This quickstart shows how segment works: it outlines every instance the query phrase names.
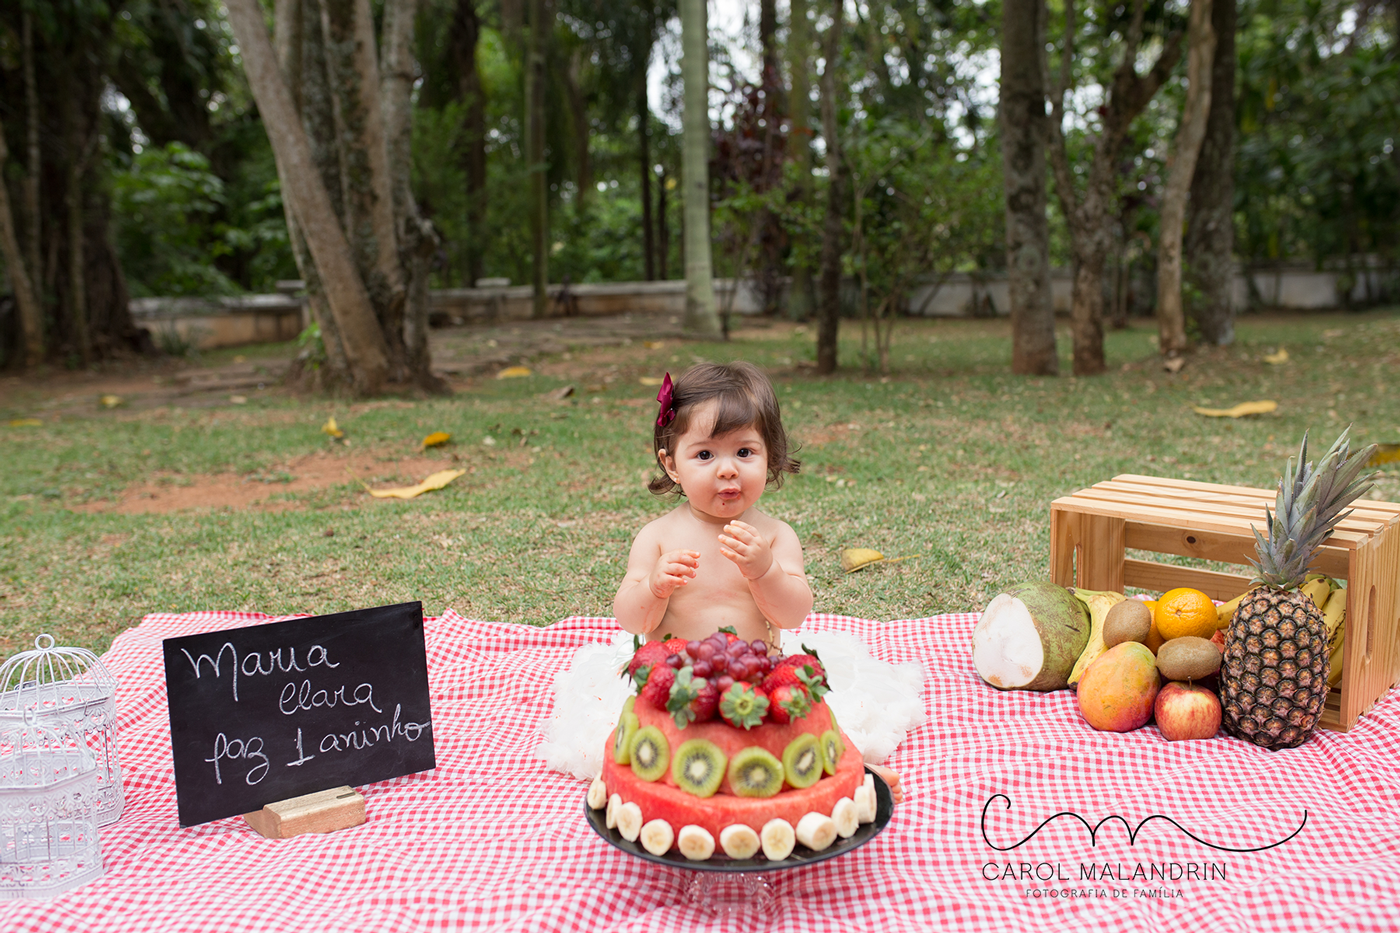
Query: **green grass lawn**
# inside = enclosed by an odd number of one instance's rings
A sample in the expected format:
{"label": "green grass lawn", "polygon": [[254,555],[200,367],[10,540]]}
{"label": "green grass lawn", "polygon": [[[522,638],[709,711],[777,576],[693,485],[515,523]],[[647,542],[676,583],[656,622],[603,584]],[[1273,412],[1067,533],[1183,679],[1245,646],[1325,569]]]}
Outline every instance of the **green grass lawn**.
{"label": "green grass lawn", "polygon": [[[743,331],[730,342],[586,349],[537,361],[530,378],[475,380],[446,400],[353,402],[260,392],[241,405],[84,408],[53,416],[41,387],[25,385],[0,402],[0,655],[28,646],[38,632],[100,651],[146,613],[216,609],[320,613],[418,599],[431,616],[452,608],[467,616],[540,625],[577,613],[608,615],[632,535],[669,505],[646,492],[655,391],[639,378],[680,371],[694,359],[750,359],[772,372],[803,468],[760,506],[792,524],[803,543],[818,610],[886,620],[979,609],[1004,585],[1047,574],[1051,499],[1123,471],[1270,487],[1307,428],[1319,455],[1348,422],[1358,442],[1400,442],[1400,394],[1389,384],[1400,360],[1400,310],[1363,313],[1244,317],[1234,347],[1198,352],[1179,375],[1165,373],[1154,353],[1155,325],[1144,320],[1107,336],[1108,374],[1093,378],[1022,378],[1009,375],[1009,325],[1004,321],[942,320],[899,323],[887,377],[858,369],[859,325],[846,323],[842,352],[848,368],[830,379],[811,376],[812,333],[783,324]],[[209,508],[150,514],[80,511],[148,482],[199,487],[209,474],[230,473],[275,493],[295,458],[319,451],[391,458],[411,455],[432,431],[451,432],[453,442],[424,456],[469,472],[447,488],[407,501],[373,499],[352,477],[322,490],[281,494],[281,510]],[[1276,414],[1237,420],[1202,418],[1190,409],[1267,398],[1280,403]],[[912,559],[843,575],[838,551],[854,545]],[[1391,464],[1377,480],[1377,497],[1400,501],[1400,470]],[[333,443],[319,428],[331,414],[348,433],[349,447]],[[568,382],[580,390],[564,403],[543,396]],[[1280,346],[1291,354],[1283,366],[1262,361]],[[1068,372],[1068,335],[1062,331],[1063,369]],[[40,426],[10,426],[11,420],[33,417]]]}

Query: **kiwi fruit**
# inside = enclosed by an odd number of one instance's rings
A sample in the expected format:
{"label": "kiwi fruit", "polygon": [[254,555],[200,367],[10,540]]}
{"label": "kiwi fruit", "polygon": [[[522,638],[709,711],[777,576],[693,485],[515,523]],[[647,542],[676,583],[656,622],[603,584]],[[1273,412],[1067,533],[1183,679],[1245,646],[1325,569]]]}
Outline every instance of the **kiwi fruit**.
{"label": "kiwi fruit", "polygon": [[637,698],[635,694],[627,697],[621,712],[621,717],[634,712],[634,708]]}
{"label": "kiwi fruit", "polygon": [[613,755],[615,763],[627,766],[630,762],[630,746],[633,738],[640,727],[639,720],[635,713],[625,710],[618,723],[614,732]]}
{"label": "kiwi fruit", "polygon": [[839,734],[834,728],[823,733],[819,739],[819,745],[821,749],[825,774],[834,775],[845,750],[845,746]]}
{"label": "kiwi fruit", "polygon": [[698,797],[710,797],[718,790],[726,773],[727,761],[722,751],[715,744],[703,739],[692,739],[682,743],[671,758],[671,776],[680,789]]}
{"label": "kiwi fruit", "polygon": [[1195,636],[1181,636],[1165,642],[1157,651],[1157,667],[1163,678],[1170,681],[1191,681],[1200,680],[1218,672],[1221,665],[1221,652],[1212,641]]}
{"label": "kiwi fruit", "polygon": [[810,787],[820,779],[824,772],[824,762],[821,748],[816,736],[807,732],[789,742],[783,752],[782,763],[787,781],[792,787],[800,789]]}
{"label": "kiwi fruit", "polygon": [[1112,607],[1103,619],[1103,643],[1105,648],[1111,648],[1126,641],[1135,641],[1147,645],[1147,633],[1152,631],[1152,610],[1143,605],[1141,600],[1133,599],[1126,599]]}
{"label": "kiwi fruit", "polygon": [[735,795],[745,797],[772,797],[782,789],[784,778],[784,768],[782,762],[762,747],[748,747],[737,752],[730,760],[728,770],[729,781]]}
{"label": "kiwi fruit", "polygon": [[670,751],[669,746],[662,732],[655,726],[638,728],[632,739],[629,749],[631,767],[635,775],[642,780],[650,782],[658,779],[665,773],[670,761]]}

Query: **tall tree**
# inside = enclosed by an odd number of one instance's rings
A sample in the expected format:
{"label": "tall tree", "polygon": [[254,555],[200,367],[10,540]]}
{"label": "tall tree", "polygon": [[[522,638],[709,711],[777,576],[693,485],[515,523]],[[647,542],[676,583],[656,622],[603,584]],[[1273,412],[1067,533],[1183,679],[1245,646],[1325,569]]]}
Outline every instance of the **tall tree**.
{"label": "tall tree", "polygon": [[817,373],[830,374],[838,367],[838,340],[839,334],[845,171],[838,125],[841,90],[845,83],[838,75],[840,67],[842,31],[844,16],[844,0],[832,0],[832,21],[828,28],[824,51],[824,66],[821,78],[821,112],[828,178],[827,197],[822,237],[816,354]]}
{"label": "tall tree", "polygon": [[1205,344],[1226,345],[1234,340],[1234,313],[1231,290],[1234,267],[1234,157],[1236,45],[1236,0],[1212,0],[1212,21],[1216,37],[1210,111],[1204,139],[1191,186],[1185,246],[1186,274],[1196,296],[1187,310]]}
{"label": "tall tree", "polygon": [[1112,244],[1119,156],[1133,119],[1143,111],[1181,58],[1181,31],[1171,31],[1147,74],[1138,74],[1137,66],[1143,39],[1143,20],[1147,12],[1147,0],[1135,0],[1123,37],[1123,46],[1099,114],[1099,122],[1083,192],[1075,184],[1064,133],[1065,97],[1072,87],[1076,29],[1074,0],[1065,0],[1065,40],[1061,51],[1059,76],[1050,89],[1050,154],[1055,176],[1055,190],[1070,230],[1070,248],[1074,256],[1074,287],[1070,313],[1074,337],[1074,375],[1089,376],[1104,372],[1103,335],[1103,273]]}
{"label": "tall tree", "polygon": [[[811,53],[811,29],[808,0],[791,0],[789,29],[787,46],[791,87],[789,97],[789,135],[794,181],[789,203],[795,214],[802,215],[812,196],[812,175],[810,109],[811,86],[809,72]],[[800,248],[795,251],[788,302],[789,317],[804,321],[811,315],[813,307],[813,275],[808,250]]]}
{"label": "tall tree", "polygon": [[528,207],[532,261],[532,284],[533,288],[532,317],[543,318],[547,311],[547,298],[549,238],[548,194],[545,137],[545,60],[550,18],[548,0],[528,0],[528,32],[525,61],[525,156],[528,168]]}
{"label": "tall tree", "polygon": [[488,202],[486,148],[486,107],[485,90],[477,63],[477,52],[481,31],[481,22],[476,0],[457,0],[450,30],[453,63],[457,70],[456,96],[467,105],[464,117],[465,141],[461,156],[466,178],[468,236],[466,285],[470,286],[483,276],[483,260],[485,248],[485,226]]}
{"label": "tall tree", "polygon": [[1185,219],[1186,203],[1202,141],[1205,136],[1212,98],[1212,77],[1216,39],[1212,23],[1212,0],[1191,0],[1188,35],[1188,87],[1173,152],[1168,159],[1168,181],[1163,194],[1160,214],[1158,286],[1159,351],[1166,356],[1178,356],[1187,349],[1181,282],[1182,225]]}
{"label": "tall tree", "polygon": [[691,336],[718,337],[722,334],[713,288],[709,225],[708,155],[710,140],[710,123],[708,111],[708,33],[706,0],[680,0],[683,45],[682,72],[684,88],[683,124],[684,249],[686,278],[686,292],[683,331]]}
{"label": "tall tree", "polygon": [[24,366],[33,367],[39,365],[43,359],[43,312],[34,289],[29,270],[33,268],[20,246],[7,188],[3,182],[3,172],[8,153],[3,127],[0,123],[0,249],[15,297],[19,315]]}
{"label": "tall tree", "polygon": [[[390,350],[356,259],[363,261],[371,250],[353,249],[341,226],[267,34],[258,0],[227,0],[229,20],[241,49],[245,71],[276,156],[284,195],[290,201],[297,226],[306,243],[326,295],[340,354],[330,352],[331,360],[342,354],[347,366],[346,379],[356,392],[366,396],[381,391],[390,375]],[[328,38],[348,35],[352,54],[356,33],[363,35],[363,25],[356,25],[359,12],[368,13],[368,5],[335,12],[348,13],[349,22],[331,23],[330,9],[321,21]],[[354,84],[339,91],[378,94],[378,81],[362,73]],[[341,186],[343,192],[356,182],[374,192],[375,182],[361,177]],[[343,123],[344,110],[337,108],[342,116],[338,142],[350,141]],[[370,199],[363,190],[356,194],[362,205]],[[347,218],[355,215],[350,206],[344,205]],[[376,164],[366,156],[364,166]],[[368,54],[374,54],[372,40]]]}
{"label": "tall tree", "polygon": [[1044,0],[1003,0],[1000,93],[1000,120],[1006,226],[1006,246],[1012,333],[1012,372],[1024,375],[1056,375],[1058,368],[1049,268],[1045,146],[1045,81],[1042,66],[1046,12]]}

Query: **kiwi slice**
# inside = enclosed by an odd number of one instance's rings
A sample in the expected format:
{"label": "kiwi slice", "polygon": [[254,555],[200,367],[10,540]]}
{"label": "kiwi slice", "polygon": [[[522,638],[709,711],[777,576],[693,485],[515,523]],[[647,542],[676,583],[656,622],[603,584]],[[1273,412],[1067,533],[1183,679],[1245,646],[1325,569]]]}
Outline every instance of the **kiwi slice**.
{"label": "kiwi slice", "polygon": [[727,762],[723,753],[715,744],[703,739],[692,739],[681,743],[671,761],[671,774],[677,786],[683,791],[703,798],[712,796],[719,788],[725,775]]}
{"label": "kiwi slice", "polygon": [[824,771],[824,765],[822,751],[816,736],[809,733],[805,733],[791,741],[783,751],[782,762],[787,781],[792,787],[800,789],[810,787],[820,779]]}
{"label": "kiwi slice", "polygon": [[748,747],[737,752],[729,761],[728,778],[735,794],[744,797],[772,797],[780,791],[783,785],[784,773],[783,763],[762,747]]}
{"label": "kiwi slice", "polygon": [[630,763],[630,751],[631,741],[640,727],[637,715],[625,709],[614,732],[613,755],[615,762],[620,765],[626,765]]}
{"label": "kiwi slice", "polygon": [[629,748],[631,768],[637,777],[645,781],[656,781],[666,772],[670,758],[669,746],[662,732],[655,726],[638,728],[633,736]]}
{"label": "kiwi slice", "polygon": [[620,715],[624,716],[634,711],[634,707],[637,699],[636,695],[632,695],[627,697]]}
{"label": "kiwi slice", "polygon": [[845,747],[840,735],[834,728],[823,733],[819,739],[819,745],[821,749],[824,767],[826,774],[831,775],[835,774],[841,758],[844,754]]}

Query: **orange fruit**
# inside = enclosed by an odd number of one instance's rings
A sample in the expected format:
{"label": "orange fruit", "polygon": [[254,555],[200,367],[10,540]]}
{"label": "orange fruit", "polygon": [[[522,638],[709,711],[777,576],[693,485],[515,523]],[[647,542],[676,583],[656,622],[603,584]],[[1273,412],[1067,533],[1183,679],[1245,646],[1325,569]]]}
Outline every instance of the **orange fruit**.
{"label": "orange fruit", "polygon": [[1190,588],[1177,588],[1164,593],[1154,611],[1153,622],[1161,638],[1165,641],[1184,636],[1195,636],[1208,639],[1214,634],[1218,623],[1218,613],[1212,599],[1201,591]]}

